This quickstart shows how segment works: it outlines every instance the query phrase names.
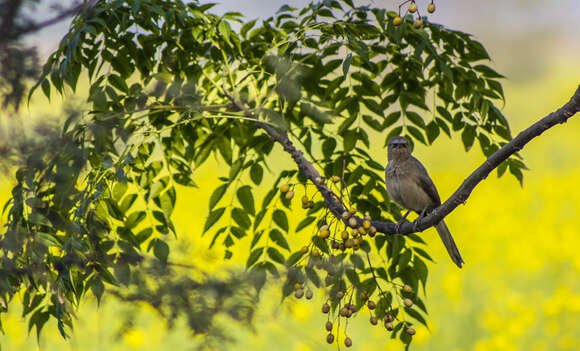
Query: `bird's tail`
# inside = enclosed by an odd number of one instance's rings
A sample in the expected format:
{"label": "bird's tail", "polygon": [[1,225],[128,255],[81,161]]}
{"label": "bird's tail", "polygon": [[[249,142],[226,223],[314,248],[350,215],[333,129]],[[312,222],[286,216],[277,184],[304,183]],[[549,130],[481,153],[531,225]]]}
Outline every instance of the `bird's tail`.
{"label": "bird's tail", "polygon": [[435,226],[437,231],[449,254],[454,263],[460,268],[464,262],[461,256],[452,236],[447,226],[443,220]]}

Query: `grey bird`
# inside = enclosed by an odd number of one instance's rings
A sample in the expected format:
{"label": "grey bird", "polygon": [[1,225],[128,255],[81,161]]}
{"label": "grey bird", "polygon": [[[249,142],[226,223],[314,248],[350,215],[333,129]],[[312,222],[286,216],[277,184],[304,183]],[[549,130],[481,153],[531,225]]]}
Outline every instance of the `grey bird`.
{"label": "grey bird", "polygon": [[[437,190],[427,171],[420,161],[411,155],[409,142],[403,137],[399,136],[394,136],[388,142],[388,162],[385,172],[385,178],[386,188],[389,195],[397,204],[408,210],[407,214],[399,221],[398,226],[406,217],[411,210],[418,213],[420,217],[425,215],[440,205],[441,201]],[[464,262],[445,222],[442,220],[435,227],[451,258],[456,265],[461,268]]]}

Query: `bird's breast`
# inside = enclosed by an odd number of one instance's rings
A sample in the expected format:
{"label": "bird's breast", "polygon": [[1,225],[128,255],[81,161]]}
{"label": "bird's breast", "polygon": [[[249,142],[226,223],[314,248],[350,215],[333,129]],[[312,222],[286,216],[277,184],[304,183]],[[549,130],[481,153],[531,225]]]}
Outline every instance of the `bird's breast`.
{"label": "bird's breast", "polygon": [[401,206],[405,208],[419,213],[430,206],[432,201],[424,190],[419,185],[414,177],[398,167],[387,167],[385,176],[385,180],[387,191],[392,199]]}

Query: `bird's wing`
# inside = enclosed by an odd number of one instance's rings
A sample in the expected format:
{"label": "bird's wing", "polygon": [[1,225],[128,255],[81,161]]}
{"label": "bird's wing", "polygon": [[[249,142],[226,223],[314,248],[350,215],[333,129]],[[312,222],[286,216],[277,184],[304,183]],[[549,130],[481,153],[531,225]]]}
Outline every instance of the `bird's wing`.
{"label": "bird's wing", "polygon": [[436,206],[440,206],[441,202],[438,192],[432,180],[429,176],[427,171],[420,161],[415,158],[416,157],[411,157],[414,162],[415,166],[418,168],[419,172],[417,172],[418,180],[419,185],[425,192],[433,201]]}

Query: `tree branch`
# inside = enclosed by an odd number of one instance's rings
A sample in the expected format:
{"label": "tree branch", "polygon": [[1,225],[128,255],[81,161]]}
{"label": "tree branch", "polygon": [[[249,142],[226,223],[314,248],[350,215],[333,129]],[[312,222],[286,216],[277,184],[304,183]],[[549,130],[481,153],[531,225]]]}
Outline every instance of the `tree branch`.
{"label": "tree branch", "polygon": [[[572,97],[563,107],[543,118],[518,134],[519,135],[494,153],[479,167],[469,176],[465,180],[449,199],[426,216],[418,220],[415,224],[408,222],[401,224],[397,232],[395,223],[376,221],[371,222],[378,232],[389,235],[396,234],[401,234],[405,235],[422,231],[437,224],[456,208],[460,204],[465,202],[475,187],[503,162],[515,153],[519,151],[530,141],[555,125],[564,123],[575,114],[580,111],[580,85]],[[324,184],[316,181],[321,176],[311,163],[305,158],[303,153],[295,147],[288,137],[287,133],[279,131],[271,126],[257,120],[256,116],[241,102],[236,100],[230,93],[225,94],[236,108],[244,112],[247,117],[255,119],[256,127],[263,129],[270,137],[274,141],[280,144],[286,152],[290,154],[304,176],[312,181],[322,195],[329,210],[338,218],[346,210],[341,204],[337,195]],[[355,217],[359,225],[363,222],[360,217]]]}

